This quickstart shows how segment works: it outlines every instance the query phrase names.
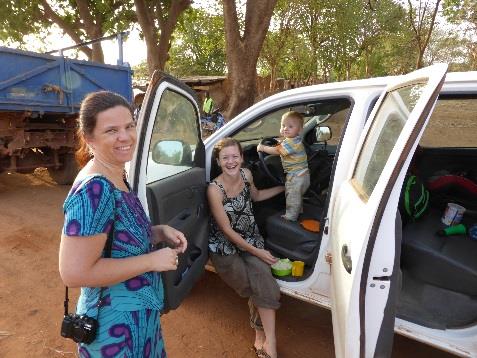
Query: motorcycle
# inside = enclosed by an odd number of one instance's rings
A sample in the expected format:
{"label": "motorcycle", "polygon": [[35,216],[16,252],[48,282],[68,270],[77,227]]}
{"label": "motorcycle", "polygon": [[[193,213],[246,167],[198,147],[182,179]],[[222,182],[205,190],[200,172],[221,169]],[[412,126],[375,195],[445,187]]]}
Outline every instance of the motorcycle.
{"label": "motorcycle", "polygon": [[225,124],[225,120],[223,116],[220,112],[218,108],[213,110],[210,114],[211,115],[203,115],[201,118],[201,126],[204,136],[208,136],[215,132],[216,130],[220,128]]}

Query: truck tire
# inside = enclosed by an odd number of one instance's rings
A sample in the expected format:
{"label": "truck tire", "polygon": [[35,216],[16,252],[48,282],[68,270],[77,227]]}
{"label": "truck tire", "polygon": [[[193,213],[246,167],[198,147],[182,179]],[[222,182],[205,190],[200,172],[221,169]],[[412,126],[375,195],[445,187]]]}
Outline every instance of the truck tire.
{"label": "truck tire", "polygon": [[48,168],[48,172],[51,177],[57,184],[62,185],[67,185],[72,184],[77,174],[78,174],[79,168],[73,154],[67,154],[59,158],[63,166],[57,169],[53,168]]}

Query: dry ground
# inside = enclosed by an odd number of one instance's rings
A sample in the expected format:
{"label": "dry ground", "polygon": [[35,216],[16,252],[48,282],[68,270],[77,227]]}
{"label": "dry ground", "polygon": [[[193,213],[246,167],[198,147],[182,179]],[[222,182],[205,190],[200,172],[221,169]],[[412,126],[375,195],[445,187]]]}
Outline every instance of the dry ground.
{"label": "dry ground", "polygon": [[[69,187],[55,185],[43,171],[32,175],[9,174],[3,173],[0,177],[0,357],[10,358],[25,357],[75,357],[75,345],[59,336],[59,325],[62,320],[64,288],[58,274],[58,253],[59,235],[63,219],[61,206]],[[204,358],[225,357],[255,357],[250,347],[254,332],[248,327],[246,301],[235,295],[214,273],[206,273],[187,299],[179,309],[164,316],[163,321],[164,333],[169,356],[173,358],[192,357]],[[307,357],[334,357],[331,318],[329,311],[283,296],[283,304],[278,313],[277,328],[280,358]],[[396,335],[394,351],[394,357],[451,357],[445,353]],[[69,307],[74,308],[77,293],[75,291]]]}

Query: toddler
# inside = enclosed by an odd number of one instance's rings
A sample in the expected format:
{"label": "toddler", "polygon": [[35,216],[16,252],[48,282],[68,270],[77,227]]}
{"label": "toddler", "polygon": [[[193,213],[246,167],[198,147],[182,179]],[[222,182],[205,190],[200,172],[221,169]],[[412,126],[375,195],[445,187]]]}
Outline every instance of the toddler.
{"label": "toddler", "polygon": [[303,210],[303,196],[310,184],[310,176],[308,166],[307,157],[300,133],[303,128],[304,119],[300,113],[293,111],[289,111],[282,115],[280,134],[285,138],[276,146],[267,146],[260,143],[257,147],[257,151],[261,151],[269,154],[280,155],[283,168],[286,174],[285,192],[286,198],[286,213],[282,217],[291,221],[296,221],[299,215]]}

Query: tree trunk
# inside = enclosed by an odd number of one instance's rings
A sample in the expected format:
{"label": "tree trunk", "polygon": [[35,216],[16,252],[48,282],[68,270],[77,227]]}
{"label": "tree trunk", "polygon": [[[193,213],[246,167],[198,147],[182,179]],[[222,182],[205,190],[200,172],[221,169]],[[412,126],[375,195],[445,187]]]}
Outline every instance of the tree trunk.
{"label": "tree trunk", "polygon": [[[181,13],[190,6],[192,0],[174,0],[171,3],[165,15],[162,1],[158,1],[154,4],[149,4],[144,0],[134,0],[136,11],[136,15],[146,42],[147,50],[147,61],[149,74],[151,74],[156,70],[164,70],[168,58],[168,54],[171,44],[172,35],[177,24],[178,19]],[[157,19],[158,27],[155,20]]]}
{"label": "tree trunk", "polygon": [[[102,25],[101,19],[97,17],[95,19],[93,16],[87,0],[76,0],[76,2],[80,16],[83,22],[84,29],[90,41],[91,40],[102,37],[104,34],[102,29]],[[104,55],[101,43],[96,43],[92,45],[92,55],[90,59],[95,62],[104,63]]]}
{"label": "tree trunk", "polygon": [[[411,27],[414,33],[414,39],[417,45],[418,49],[418,56],[416,60],[416,69],[419,69],[423,67],[423,60],[425,51],[429,43],[435,23],[436,16],[438,12],[441,0],[436,0],[433,11],[431,15],[426,15],[428,8],[428,3],[426,0],[423,5],[420,1],[417,16],[411,0],[408,0],[409,14],[409,18]],[[430,22],[427,28],[425,27],[426,16],[430,16]],[[414,17],[417,17],[417,21],[414,20]]]}
{"label": "tree trunk", "polygon": [[248,0],[246,6],[245,23],[243,35],[240,34],[240,29],[236,7],[235,0],[223,0],[224,18],[226,41],[226,51],[228,75],[231,85],[231,94],[228,108],[225,112],[225,117],[230,119],[250,106],[254,103],[256,92],[256,67],[258,59],[268,28],[273,11],[277,0]]}
{"label": "tree trunk", "polygon": [[229,78],[231,85],[231,94],[228,108],[225,114],[226,119],[230,119],[247,108],[251,106],[254,102],[256,94],[256,82],[257,78],[256,69],[256,63],[252,63],[250,60],[247,65],[242,64],[234,66],[240,67],[240,71],[229,72]]}
{"label": "tree trunk", "polygon": [[139,23],[146,43],[147,51],[147,59],[149,74],[151,75],[155,70],[160,68],[156,62],[159,56],[158,45],[158,39],[157,32],[156,28],[154,24],[154,20],[151,15],[153,13],[151,8],[149,8],[144,0],[135,0],[136,14]]}
{"label": "tree trunk", "polygon": [[[77,34],[78,29],[74,28],[60,17],[50,6],[47,0],[41,0],[41,3],[45,17],[46,17],[58,25],[76,44],[83,42],[79,35]],[[88,47],[81,47],[80,50],[91,60],[93,56],[93,51]]]}

